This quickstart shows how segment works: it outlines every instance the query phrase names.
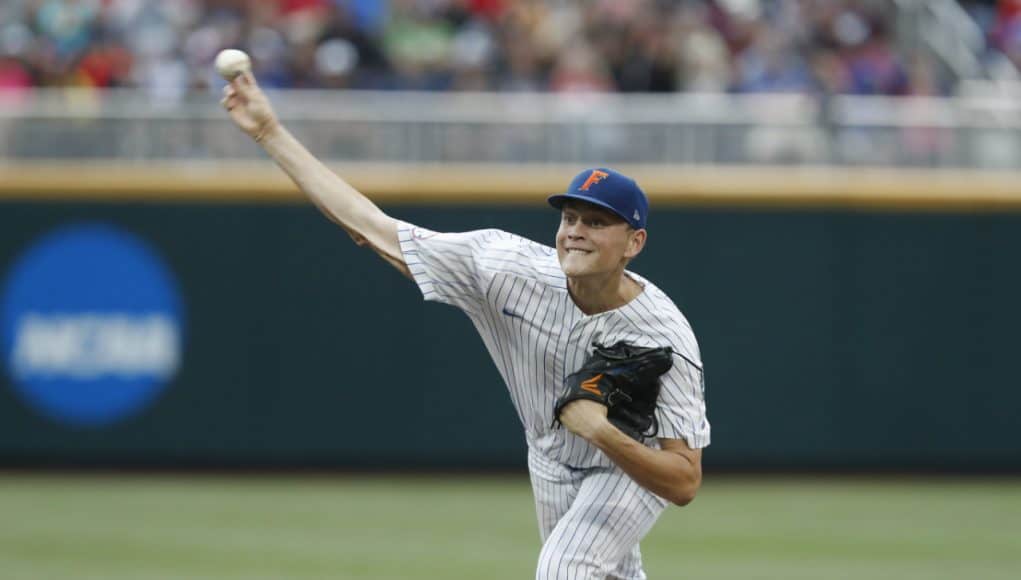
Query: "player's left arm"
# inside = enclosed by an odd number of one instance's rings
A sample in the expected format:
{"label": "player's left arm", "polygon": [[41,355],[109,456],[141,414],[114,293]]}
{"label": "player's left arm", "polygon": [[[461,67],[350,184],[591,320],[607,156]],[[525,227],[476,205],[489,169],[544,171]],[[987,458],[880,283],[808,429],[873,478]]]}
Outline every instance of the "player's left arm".
{"label": "player's left arm", "polygon": [[650,448],[629,437],[607,420],[607,407],[594,401],[578,400],[565,407],[560,417],[564,426],[600,449],[626,473],[646,489],[678,505],[688,505],[694,498],[702,482],[701,449],[692,449],[685,440],[660,438],[660,449]]}

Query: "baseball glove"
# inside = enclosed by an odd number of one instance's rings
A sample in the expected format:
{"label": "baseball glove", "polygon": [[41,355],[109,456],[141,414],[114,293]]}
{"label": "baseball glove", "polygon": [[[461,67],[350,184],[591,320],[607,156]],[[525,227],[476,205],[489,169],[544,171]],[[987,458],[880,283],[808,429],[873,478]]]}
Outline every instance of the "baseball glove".
{"label": "baseball glove", "polygon": [[561,411],[567,404],[580,399],[592,400],[608,407],[607,419],[623,432],[639,442],[658,433],[658,423],[655,416],[656,405],[660,389],[660,377],[672,367],[672,351],[670,347],[638,347],[622,341],[608,347],[595,343],[593,353],[577,371],[567,377],[565,393],[555,402],[553,426],[559,428]]}

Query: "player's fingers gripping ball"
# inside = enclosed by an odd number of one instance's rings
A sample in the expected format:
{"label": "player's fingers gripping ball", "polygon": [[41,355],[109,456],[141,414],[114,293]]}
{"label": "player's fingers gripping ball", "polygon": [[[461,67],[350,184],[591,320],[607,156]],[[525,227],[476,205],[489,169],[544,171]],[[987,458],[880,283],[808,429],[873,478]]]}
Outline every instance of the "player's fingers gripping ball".
{"label": "player's fingers gripping ball", "polygon": [[568,404],[580,399],[591,400],[608,406],[607,419],[624,433],[641,442],[647,437],[654,437],[658,431],[658,423],[655,417],[655,411],[660,389],[660,377],[672,367],[672,351],[670,347],[638,347],[622,341],[608,347],[594,343],[594,352],[577,371],[568,376],[564,393],[555,403],[553,425],[559,427],[561,412]]}

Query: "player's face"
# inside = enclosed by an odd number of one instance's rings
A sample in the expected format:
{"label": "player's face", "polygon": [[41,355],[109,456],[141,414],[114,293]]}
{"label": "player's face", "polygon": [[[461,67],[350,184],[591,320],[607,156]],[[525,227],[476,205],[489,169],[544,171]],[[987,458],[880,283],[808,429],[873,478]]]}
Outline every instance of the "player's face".
{"label": "player's face", "polygon": [[582,202],[571,201],[563,205],[560,224],[556,238],[556,247],[561,267],[567,276],[573,278],[606,275],[622,270],[627,261],[635,256],[640,251],[645,239],[644,230],[634,230],[620,217],[602,208]]}

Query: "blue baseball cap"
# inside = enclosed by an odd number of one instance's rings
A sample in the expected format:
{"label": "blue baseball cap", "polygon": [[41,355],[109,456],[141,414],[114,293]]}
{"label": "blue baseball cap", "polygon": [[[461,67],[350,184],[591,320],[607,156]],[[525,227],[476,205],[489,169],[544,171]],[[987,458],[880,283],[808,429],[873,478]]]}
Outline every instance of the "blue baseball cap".
{"label": "blue baseball cap", "polygon": [[550,196],[547,201],[556,209],[561,209],[566,200],[578,200],[590,203],[608,210],[619,216],[635,229],[642,229],[646,227],[648,212],[648,201],[646,195],[634,180],[612,169],[606,168],[591,168],[581,172],[572,180],[568,189],[565,193]]}

